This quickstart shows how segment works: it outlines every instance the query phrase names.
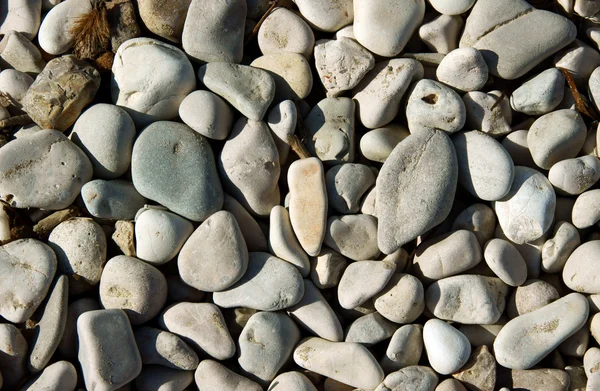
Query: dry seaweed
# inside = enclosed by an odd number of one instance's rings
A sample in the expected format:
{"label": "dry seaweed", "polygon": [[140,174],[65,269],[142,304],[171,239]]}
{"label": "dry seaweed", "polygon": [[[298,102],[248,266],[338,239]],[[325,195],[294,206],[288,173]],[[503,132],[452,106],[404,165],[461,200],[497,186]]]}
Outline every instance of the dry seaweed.
{"label": "dry seaweed", "polygon": [[105,0],[94,0],[92,6],[92,10],[86,14],[76,19],[70,31],[75,38],[73,49],[76,56],[80,59],[93,59],[110,49],[110,27],[108,21]]}

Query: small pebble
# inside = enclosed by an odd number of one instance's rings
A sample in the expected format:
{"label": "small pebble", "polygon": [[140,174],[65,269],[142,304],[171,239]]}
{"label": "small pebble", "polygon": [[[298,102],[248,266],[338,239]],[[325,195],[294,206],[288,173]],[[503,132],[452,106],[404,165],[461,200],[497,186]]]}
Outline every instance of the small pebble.
{"label": "small pebble", "polygon": [[565,83],[565,78],[562,72],[556,68],[551,68],[540,73],[524,83],[511,94],[510,99],[511,106],[515,111],[530,115],[543,115],[548,113],[555,109],[563,99]]}
{"label": "small pebble", "polygon": [[268,387],[268,391],[318,391],[310,380],[310,379],[300,372],[294,371],[282,373],[275,378]]}
{"label": "small pebble", "polygon": [[472,91],[467,93],[462,97],[466,110],[466,125],[469,127],[495,137],[509,134],[512,130],[511,126],[512,116],[510,104],[508,98],[502,95],[501,91],[491,91],[487,93],[479,91]]}
{"label": "small pebble", "polygon": [[374,296],[374,307],[384,317],[394,322],[403,324],[415,321],[421,314],[425,307],[423,285],[419,279],[409,274],[395,273],[384,288]]}
{"label": "small pebble", "polygon": [[510,286],[521,286],[527,279],[527,266],[524,259],[515,247],[508,241],[501,239],[495,238],[486,243],[483,255],[487,264],[494,273],[497,276],[505,283]]}
{"label": "small pebble", "polygon": [[423,337],[425,350],[431,366],[438,374],[447,375],[457,371],[465,365],[471,353],[471,347],[468,339],[459,331],[447,323],[438,319],[430,319],[425,324],[423,328]]}
{"label": "small pebble", "polygon": [[208,359],[202,361],[196,370],[194,377],[196,385],[199,389],[210,391],[234,390],[255,391],[263,391],[263,388],[259,384],[244,377],[234,372],[218,362]]}
{"label": "small pebble", "polygon": [[375,162],[384,163],[396,146],[403,140],[410,135],[409,130],[404,126],[396,124],[389,124],[388,126],[372,130],[364,134],[360,141],[360,151],[365,158]]}
{"label": "small pebble", "polygon": [[359,343],[367,347],[370,347],[391,337],[397,328],[397,325],[383,317],[377,311],[363,316],[355,320],[346,330],[345,342],[352,342]]}
{"label": "small pebble", "polygon": [[304,55],[307,59],[311,58],[315,42],[315,36],[309,25],[299,16],[285,7],[281,7],[273,10],[263,22],[259,29],[257,37],[258,44],[260,49],[263,54],[287,53],[298,53]]}
{"label": "small pebble", "polygon": [[0,370],[2,374],[3,382],[3,387],[7,388],[12,387],[16,387],[20,381],[27,373],[26,366],[27,359],[29,353],[27,342],[17,327],[9,323],[2,323],[0,326],[0,352],[2,355],[0,362]]}
{"label": "small pebble", "polygon": [[318,255],[310,258],[311,265],[310,278],[317,288],[322,289],[331,288],[338,285],[345,269],[347,268],[348,262],[345,257],[331,249],[324,247]]}
{"label": "small pebble", "polygon": [[522,285],[516,288],[512,293],[507,302],[506,308],[508,317],[511,319],[524,314],[534,311],[547,305],[555,301],[560,297],[558,291],[551,285],[545,281],[532,279],[527,281]]}
{"label": "small pebble", "polygon": [[481,53],[475,49],[466,47],[453,50],[448,53],[440,63],[436,71],[437,80],[449,86],[465,92],[479,90],[484,87],[488,79],[488,68]]}
{"label": "small pebble", "polygon": [[400,327],[395,331],[390,340],[385,354],[380,361],[382,368],[387,372],[393,372],[413,365],[417,365],[421,357],[423,349],[422,325],[417,325],[409,324]]}
{"label": "small pebble", "polygon": [[438,378],[436,372],[429,367],[416,365],[406,367],[395,372],[390,373],[383,381],[375,391],[394,391],[406,386],[410,386],[410,389],[416,391],[430,391],[437,390]]}
{"label": "small pebble", "polygon": [[139,194],[134,186],[131,182],[123,180],[108,180],[97,179],[89,182],[84,185],[81,190],[81,195],[85,204],[87,211],[94,217],[102,219],[119,220],[133,220],[138,210],[143,207],[147,200],[143,196]]}
{"label": "small pebble", "polygon": [[185,371],[194,370],[198,367],[199,359],[196,353],[180,338],[175,334],[150,327],[145,326],[135,330],[134,334],[137,345],[144,365],[159,365],[170,368]]}
{"label": "small pebble", "polygon": [[461,16],[439,15],[432,20],[422,24],[419,30],[419,37],[433,53],[447,54],[458,47],[458,42],[465,22]]}
{"label": "small pebble", "polygon": [[233,126],[234,120],[234,113],[230,106],[219,96],[209,91],[200,90],[202,91],[194,91],[185,97],[181,103],[178,110],[179,115],[183,122],[195,131],[208,138],[218,140],[223,140],[227,138]]}
{"label": "small pebble", "polygon": [[48,366],[42,371],[40,375],[36,377],[26,384],[19,390],[26,391],[49,390],[56,390],[73,391],[76,389],[78,378],[76,369],[69,361],[58,361]]}
{"label": "small pebble", "polygon": [[558,221],[555,225],[553,232],[554,236],[545,242],[542,249],[542,270],[548,273],[556,273],[561,272],[567,260],[572,253],[581,243],[581,239],[578,230],[571,224],[565,221]]}
{"label": "small pebble", "polygon": [[585,192],[578,196],[572,209],[572,224],[579,229],[589,228],[600,221],[600,210],[597,205],[600,205],[600,189],[593,189]]}
{"label": "small pebble", "polygon": [[579,195],[594,185],[600,178],[600,161],[596,156],[589,155],[576,158],[563,160],[553,165],[549,170],[548,178],[559,194],[572,195]]}
{"label": "small pebble", "polygon": [[474,204],[461,212],[456,218],[452,226],[452,230],[467,230],[473,232],[480,246],[483,247],[487,241],[493,238],[496,225],[496,217],[493,210],[488,206],[484,204]]}
{"label": "small pebble", "polygon": [[5,33],[3,38],[0,42],[0,66],[4,69],[9,68],[13,68],[21,72],[25,72],[32,76],[39,74],[46,65],[46,61],[43,59],[39,49],[24,35],[17,31],[12,30]]}
{"label": "small pebble", "polygon": [[600,240],[593,240],[582,244],[575,249],[568,258],[564,266],[562,273],[563,282],[571,289],[577,292],[588,293],[593,294],[600,293],[600,286],[597,273],[598,271],[596,264],[598,260],[597,254],[600,249]]}
{"label": "small pebble", "polygon": [[268,54],[257,58],[250,65],[253,67],[265,70],[270,74],[275,83],[275,93],[274,102],[278,103],[285,100],[298,100],[306,98],[309,94],[313,86],[313,80],[310,66],[306,58],[300,54],[296,53],[283,53]]}

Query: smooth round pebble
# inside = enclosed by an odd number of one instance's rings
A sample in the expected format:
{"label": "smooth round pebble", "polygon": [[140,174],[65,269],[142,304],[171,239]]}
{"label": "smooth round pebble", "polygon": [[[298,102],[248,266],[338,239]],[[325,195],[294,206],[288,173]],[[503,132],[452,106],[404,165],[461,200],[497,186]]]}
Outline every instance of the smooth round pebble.
{"label": "smooth round pebble", "polygon": [[257,383],[245,377],[238,374],[216,361],[207,359],[202,361],[196,370],[194,377],[196,385],[199,389],[209,391],[235,390],[236,391],[263,391],[263,388]]}
{"label": "smooth round pebble", "polygon": [[540,73],[524,83],[511,94],[510,99],[511,106],[515,111],[530,115],[543,115],[548,113],[555,109],[563,100],[565,83],[565,78],[562,72],[556,68],[550,68]]}
{"label": "smooth round pebble", "polygon": [[423,285],[419,279],[409,274],[394,273],[385,287],[373,297],[375,309],[385,318],[393,322],[403,324],[415,321],[422,313],[425,307],[424,294],[424,290]]}
{"label": "smooth round pebble", "polygon": [[[40,47],[47,53],[54,55],[59,55],[68,51],[74,43],[76,37],[72,30],[75,24],[76,20],[92,10],[92,6],[89,1],[83,0],[65,0],[50,10],[43,19],[40,26],[38,21],[39,29],[38,38]],[[33,2],[41,5],[41,0],[37,0]],[[4,24],[3,22],[0,32],[5,33],[3,30]],[[40,11],[38,11],[38,20],[40,16]],[[34,33],[30,39],[36,34]]]}
{"label": "smooth round pebble", "polygon": [[437,11],[442,14],[451,15],[457,15],[465,13],[467,11],[475,4],[476,0],[429,0],[429,2],[433,8]]}
{"label": "smooth round pebble", "polygon": [[353,4],[352,0],[297,0],[296,4],[301,14],[312,27],[321,31],[334,32],[347,25],[352,23],[354,17]]}
{"label": "smooth round pebble", "polygon": [[443,375],[447,375],[457,371],[468,361],[471,353],[471,348],[469,340],[458,330],[444,321],[437,319],[430,319],[425,324],[423,328],[423,338],[425,350],[430,364],[436,372]]}
{"label": "smooth round pebble", "polygon": [[438,377],[435,371],[428,366],[412,365],[395,372],[390,373],[374,391],[393,391],[405,388],[408,386],[411,390],[418,391],[433,391],[438,383]]}
{"label": "smooth round pebble", "polygon": [[387,372],[395,371],[413,365],[417,365],[421,357],[423,349],[422,325],[418,324],[410,324],[402,326],[395,331],[390,340],[385,354],[380,361],[382,368]]}
{"label": "smooth round pebble", "polygon": [[581,239],[577,228],[570,223],[565,221],[558,221],[555,225],[553,232],[554,236],[545,242],[542,249],[542,270],[548,273],[556,273],[561,272],[568,258],[572,253],[581,243]]}
{"label": "smooth round pebble", "polygon": [[544,281],[532,279],[527,281],[522,285],[516,288],[512,293],[506,304],[506,313],[510,319],[536,310],[560,298],[558,291],[550,284]]}
{"label": "smooth round pebble", "polygon": [[297,371],[292,371],[279,374],[271,383],[268,388],[268,391],[317,391],[316,387],[312,383],[309,378],[302,373]]}
{"label": "smooth round pebble", "polygon": [[309,25],[299,16],[285,7],[280,7],[273,10],[262,23],[259,29],[257,37],[258,44],[260,49],[263,54],[288,53],[298,53],[303,55],[308,59],[312,56],[315,40],[314,34]]}
{"label": "smooth round pebble", "polygon": [[548,174],[548,178],[559,194],[569,195],[579,195],[594,185],[600,178],[600,160],[596,156],[589,155],[576,158],[563,160],[553,165]]}
{"label": "smooth round pebble", "polygon": [[600,221],[600,189],[596,189],[592,190],[589,190],[578,196],[572,209],[572,221],[574,226],[580,229],[588,228]]}
{"label": "smooth round pebble", "polygon": [[46,367],[40,374],[23,386],[20,390],[25,391],[50,390],[55,390],[74,391],[77,385],[78,376],[75,367],[70,362],[62,360],[64,361],[58,361]]}
{"label": "smooth round pebble", "polygon": [[89,182],[84,185],[81,190],[81,196],[88,212],[94,217],[102,219],[119,220],[133,220],[138,210],[144,206],[147,200],[139,193],[131,182],[123,180],[107,180],[97,179]]}
{"label": "smooth round pebble", "polygon": [[563,282],[571,289],[578,292],[593,294],[600,293],[600,282],[598,276],[599,271],[598,264],[600,260],[597,256],[600,250],[600,240],[593,240],[582,244],[575,249],[568,258],[564,266],[562,273]]}
{"label": "smooth round pebble", "polygon": [[467,230],[473,232],[477,240],[481,247],[489,240],[493,238],[496,226],[496,217],[494,211],[488,206],[484,204],[473,204],[461,212],[454,221],[452,226],[452,230]]}
{"label": "smooth round pebble", "polygon": [[488,68],[483,57],[480,52],[476,49],[468,47],[462,47],[454,50],[448,53],[441,61],[436,70],[437,80],[449,86],[465,92],[479,90],[484,87],[488,79]]}
{"label": "smooth round pebble", "polygon": [[22,100],[31,84],[33,84],[34,79],[26,73],[13,69],[4,69],[0,74],[0,90],[18,102]]}
{"label": "smooth round pebble", "polygon": [[359,211],[360,201],[366,192],[375,185],[376,178],[373,172],[368,166],[360,164],[349,163],[335,166],[328,170],[325,176],[326,185],[327,185],[329,205],[337,212],[345,214],[356,213]]}
{"label": "smooth round pebble", "polygon": [[[394,263],[387,261],[361,261],[352,263],[346,268],[338,286],[338,299],[342,308],[348,309],[352,309],[364,303],[384,288],[391,279],[396,267]],[[365,279],[369,281],[365,284]]]}
{"label": "smooth round pebble", "polygon": [[344,342],[353,342],[362,344],[363,346],[370,347],[391,337],[397,328],[397,325],[383,317],[382,315],[377,312],[373,312],[357,319],[346,329]]}
{"label": "smooth round pebble", "polygon": [[159,365],[170,368],[184,371],[196,369],[199,363],[199,359],[194,350],[175,334],[155,328],[145,326],[135,330],[134,334],[137,345],[144,365]]}
{"label": "smooth round pebble", "polygon": [[396,146],[403,140],[411,134],[408,129],[402,125],[395,124],[391,124],[385,127],[374,129],[364,134],[360,140],[360,150],[363,156],[368,159],[375,162],[384,163]]}
{"label": "smooth round pebble", "polygon": [[359,214],[357,215],[333,216],[328,219],[327,230],[324,241],[327,246],[348,258],[357,261],[369,260],[376,259],[380,252],[377,243],[377,219],[370,215]]}
{"label": "smooth round pebble", "polygon": [[508,241],[501,239],[495,238],[486,243],[483,254],[486,263],[494,273],[497,276],[505,283],[510,286],[520,286],[527,280],[527,266],[524,259],[515,247]]}
{"label": "smooth round pebble", "polygon": [[202,91],[194,91],[185,97],[181,103],[178,110],[179,115],[182,121],[196,132],[208,138],[218,140],[222,140],[226,139],[233,126],[234,117],[234,113],[230,106],[219,96],[209,91],[200,90]]}

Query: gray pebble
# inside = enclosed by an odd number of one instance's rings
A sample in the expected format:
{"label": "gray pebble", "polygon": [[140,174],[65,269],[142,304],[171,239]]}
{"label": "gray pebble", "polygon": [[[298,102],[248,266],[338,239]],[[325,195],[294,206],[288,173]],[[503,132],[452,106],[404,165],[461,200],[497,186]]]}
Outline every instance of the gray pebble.
{"label": "gray pebble", "polygon": [[491,91],[487,93],[479,91],[473,91],[465,94],[462,98],[466,108],[466,113],[467,119],[466,123],[468,127],[478,130],[493,136],[501,136],[509,133],[513,130],[510,125],[512,120],[512,114],[509,101],[507,97],[502,97],[501,91]]}
{"label": "gray pebble", "polygon": [[401,389],[406,386],[409,386],[411,390],[418,391],[433,391],[438,383],[438,377],[435,371],[428,366],[412,365],[391,373],[387,375],[383,381],[374,391],[394,391],[398,389]]}
{"label": "gray pebble", "polygon": [[178,370],[186,371],[195,370],[199,363],[199,358],[192,348],[176,335],[166,331],[150,327],[145,326],[135,330],[134,334],[137,345],[144,365],[158,365]]}
{"label": "gray pebble", "polygon": [[385,287],[392,277],[396,267],[394,263],[387,261],[362,261],[352,263],[346,268],[338,286],[338,299],[342,308],[348,309],[352,309],[361,305],[378,293]]}
{"label": "gray pebble", "polygon": [[31,41],[18,31],[11,30],[5,33],[3,38],[0,42],[0,65],[2,69],[13,68],[19,71],[27,73],[34,76],[41,72],[47,63],[42,57],[40,51]]}
{"label": "gray pebble", "polygon": [[578,196],[572,208],[572,219],[573,225],[579,229],[583,229],[588,228],[596,224],[600,221],[600,189],[593,189],[585,192]]}
{"label": "gray pebble", "polygon": [[558,193],[568,195],[579,195],[594,185],[600,178],[600,161],[596,156],[590,155],[577,158],[562,160],[552,166],[548,174],[548,178]]}
{"label": "gray pebble", "polygon": [[135,380],[135,386],[137,391],[184,391],[194,380],[194,373],[191,371],[185,371],[153,365],[145,365],[141,372]]}
{"label": "gray pebble", "polygon": [[300,372],[294,371],[286,372],[279,375],[272,381],[268,388],[268,391],[317,391],[316,387],[312,383],[309,378]]}
{"label": "gray pebble", "polygon": [[49,390],[74,391],[77,385],[78,378],[76,369],[69,361],[58,361],[45,368],[41,374],[30,381],[21,388],[20,391],[42,391]]}
{"label": "gray pebble", "polygon": [[486,243],[484,249],[484,258],[487,264],[494,273],[497,276],[505,283],[510,286],[521,286],[527,279],[527,266],[523,258],[515,247],[508,241],[501,239],[495,238]]}
{"label": "gray pebble", "polygon": [[301,14],[314,29],[321,31],[334,32],[351,23],[354,17],[353,4],[352,0],[298,0],[297,5]]}
{"label": "gray pebble", "polygon": [[33,83],[34,79],[26,73],[13,69],[4,69],[0,74],[0,90],[16,101],[21,102],[31,84]]}
{"label": "gray pebble", "polygon": [[14,387],[16,388],[18,384],[27,372],[25,368],[25,364],[28,358],[28,346],[27,342],[18,329],[13,325],[9,323],[1,323],[0,328],[0,370],[2,374],[4,388]]}
{"label": "gray pebble", "polygon": [[511,106],[515,111],[530,115],[541,115],[549,113],[557,107],[563,99],[565,83],[565,78],[562,72],[556,68],[550,68],[540,73],[524,83],[511,94],[510,100]]}
{"label": "gray pebble", "polygon": [[67,314],[63,336],[58,346],[58,352],[67,358],[72,361],[77,359],[78,349],[77,322],[80,315],[86,312],[102,309],[96,298],[82,298],[70,303],[67,309]]}
{"label": "gray pebble", "polygon": [[244,391],[263,391],[263,388],[258,384],[238,374],[216,361],[206,359],[202,361],[198,367],[194,375],[196,386],[203,391],[221,391],[225,390]]}
{"label": "gray pebble", "polygon": [[572,253],[581,243],[580,235],[576,227],[565,221],[558,221],[555,225],[552,238],[547,240],[544,244],[542,250],[542,270],[548,273],[556,273],[561,272],[568,258]]}
{"label": "gray pebble", "polygon": [[479,51],[473,48],[463,47],[449,52],[442,60],[436,70],[437,79],[444,84],[462,91],[474,91],[482,89],[488,81],[488,67],[483,57]]}
{"label": "gray pebble", "polygon": [[311,266],[310,278],[318,289],[324,289],[334,287],[338,285],[344,271],[348,265],[348,261],[345,257],[331,249],[324,247],[318,255],[310,258]]}
{"label": "gray pebble", "polygon": [[147,200],[139,193],[131,182],[123,180],[112,180],[108,181],[100,179],[96,179],[85,184],[81,190],[81,195],[85,204],[86,208],[91,215],[97,218],[115,220],[133,220],[138,210],[143,207]]}
{"label": "gray pebble", "polygon": [[385,127],[376,129],[369,131],[362,136],[360,140],[360,151],[364,157],[372,161],[384,163],[395,147],[403,140],[411,134],[405,126],[397,124],[391,124]]}
{"label": "gray pebble", "polygon": [[382,368],[387,372],[393,372],[412,365],[417,365],[420,360],[424,346],[423,347],[422,325],[416,324],[407,324],[397,329],[392,336],[389,343],[385,354],[380,361]]}
{"label": "gray pebble", "polygon": [[335,166],[328,170],[325,176],[326,185],[327,185],[329,205],[336,211],[343,214],[358,213],[361,199],[369,189],[375,185],[376,178],[373,172],[367,165],[348,163]]}
{"label": "gray pebble", "polygon": [[419,279],[409,274],[405,274],[396,272],[390,279],[385,287],[374,296],[374,307],[380,314],[390,321],[401,324],[413,322],[421,315],[425,307],[423,285]]}
{"label": "gray pebble", "polygon": [[349,342],[359,343],[366,347],[370,347],[391,337],[396,330],[398,326],[381,315],[377,311],[363,316],[357,319],[348,327],[344,341]]}
{"label": "gray pebble", "polygon": [[496,217],[494,211],[488,206],[484,204],[474,204],[461,212],[456,218],[452,226],[452,230],[467,230],[474,233],[481,248],[489,240],[493,238],[496,226]]}
{"label": "gray pebble", "polygon": [[234,115],[233,111],[229,105],[219,96],[209,91],[194,91],[188,95],[181,103],[179,107],[179,115],[183,122],[195,131],[208,138],[218,140],[222,140],[226,139],[233,125]]}
{"label": "gray pebble", "polygon": [[314,33],[308,24],[298,15],[283,6],[272,11],[263,22],[259,29],[257,37],[258,44],[260,49],[263,54],[271,54],[285,52],[298,53],[304,55],[307,59],[312,56],[315,40]]}
{"label": "gray pebble", "polygon": [[510,319],[515,318],[543,307],[559,298],[559,293],[551,284],[541,280],[531,279],[515,289],[508,300],[506,306],[506,313]]}
{"label": "gray pebble", "polygon": [[452,133],[462,129],[465,124],[467,116],[465,109],[465,105],[458,94],[453,90],[441,83],[430,79],[422,79],[416,83],[409,95],[406,110],[406,115],[409,129],[413,134],[426,129],[430,130],[437,129]]}
{"label": "gray pebble", "polygon": [[419,30],[419,36],[428,48],[434,53],[446,54],[457,48],[460,35],[464,26],[464,21],[462,17],[458,15],[440,15],[427,22],[422,24]]}
{"label": "gray pebble", "polygon": [[377,246],[377,219],[370,215],[359,214],[357,215],[333,216],[328,219],[327,230],[324,241],[327,246],[348,258],[356,261],[371,260],[376,259],[381,252]]}

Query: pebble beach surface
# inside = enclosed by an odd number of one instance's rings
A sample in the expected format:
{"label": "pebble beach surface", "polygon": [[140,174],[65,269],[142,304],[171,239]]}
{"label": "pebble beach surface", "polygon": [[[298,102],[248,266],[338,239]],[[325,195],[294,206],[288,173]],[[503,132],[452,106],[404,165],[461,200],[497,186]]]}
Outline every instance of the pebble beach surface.
{"label": "pebble beach surface", "polygon": [[600,0],[0,0],[0,391],[600,391]]}

